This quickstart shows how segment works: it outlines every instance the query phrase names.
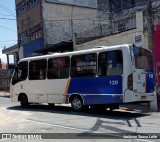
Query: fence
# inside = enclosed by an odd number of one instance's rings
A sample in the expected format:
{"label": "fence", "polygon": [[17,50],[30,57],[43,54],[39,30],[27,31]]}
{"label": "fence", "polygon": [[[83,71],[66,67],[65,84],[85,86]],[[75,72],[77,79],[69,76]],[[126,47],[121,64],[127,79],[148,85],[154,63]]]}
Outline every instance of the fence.
{"label": "fence", "polygon": [[12,78],[4,77],[6,78],[1,77],[0,80],[0,91],[4,91],[9,92],[10,88],[10,79]]}

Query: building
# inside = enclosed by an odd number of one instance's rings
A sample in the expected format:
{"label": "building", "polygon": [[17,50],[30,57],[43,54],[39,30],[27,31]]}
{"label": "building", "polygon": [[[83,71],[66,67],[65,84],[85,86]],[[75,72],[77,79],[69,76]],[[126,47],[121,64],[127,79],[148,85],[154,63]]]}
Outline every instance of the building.
{"label": "building", "polygon": [[14,45],[8,48],[6,48],[2,50],[2,54],[6,54],[7,56],[7,69],[9,69],[10,65],[9,59],[9,55],[13,55],[14,59],[14,64],[16,64],[19,60],[19,47],[17,43],[16,45]]}
{"label": "building", "polygon": [[[76,49],[79,50],[87,48],[92,48],[94,44],[95,45],[104,45],[108,46],[112,45],[128,43],[134,43],[142,45],[147,48],[148,48],[148,32],[146,27],[148,26],[146,20],[147,22],[147,17],[145,12],[143,11],[147,8],[147,4],[146,0],[97,0],[97,6],[98,16],[101,17],[101,20],[105,20],[109,22],[105,25],[102,21],[101,28],[102,32],[101,33],[102,38],[97,39],[86,43],[76,45]],[[97,28],[97,34],[99,29],[98,30]]]}
{"label": "building", "polygon": [[[88,19],[96,17],[97,1],[95,0],[78,1],[76,0],[15,0],[16,6],[17,24],[17,28],[18,44],[11,47],[3,50],[2,52],[8,56],[10,55],[14,55],[15,65],[19,59],[26,57],[34,56],[43,54],[47,54],[49,52],[60,52],[69,51],[73,50],[73,38],[74,34],[78,33],[82,33],[90,28],[94,26]],[[6,59],[9,65],[9,58]],[[80,34],[83,35],[85,34]]]}
{"label": "building", "polygon": [[[18,44],[15,49],[18,49],[19,55],[16,59],[20,59],[26,57],[34,56],[43,54],[47,54],[49,52],[61,51],[61,52],[65,51],[69,51],[73,50],[73,34],[75,33],[82,32],[90,27],[88,20],[90,16],[93,16],[96,12],[97,4],[96,0],[76,1],[78,0],[16,0],[17,27],[18,35]],[[16,55],[12,51],[8,52],[8,48],[2,52],[8,55],[12,54]],[[17,56],[17,51],[16,54]]]}
{"label": "building", "polygon": [[[135,19],[135,21],[132,20],[133,23],[131,23],[132,27],[133,28],[129,28],[124,31],[118,30],[119,29],[115,27],[115,28],[111,34],[110,32],[110,35],[99,38],[96,39],[91,41],[80,44],[76,44],[75,48],[78,50],[88,49],[92,48],[96,46],[109,46],[123,44],[133,44],[133,43],[144,46],[144,47],[148,47],[148,36],[144,30],[143,12],[138,12],[130,18]],[[125,20],[131,20],[128,18],[126,19],[122,19]]]}
{"label": "building", "polygon": [[[147,33],[151,31],[153,32],[153,29],[151,29],[153,25],[149,24],[148,21],[148,1],[144,0],[97,0],[97,10],[98,16],[101,21],[101,23],[100,28],[96,28],[96,33],[100,33],[101,38],[97,39],[94,45],[96,44],[96,45],[104,43],[107,45],[112,45],[126,43],[133,43],[140,44],[147,48],[150,48],[150,40],[154,41],[153,40],[153,35],[152,33],[152,37]],[[156,1],[152,3],[152,7],[157,7],[160,3],[159,4],[158,0],[153,0]],[[86,43],[79,45],[77,44],[76,48],[77,50],[81,50],[80,46],[81,47],[83,48],[83,44],[84,45],[88,44]],[[90,44],[94,42],[95,41],[91,41],[87,43],[91,46],[94,46]],[[84,47],[87,48],[91,48],[88,46]],[[138,14],[140,17],[135,16]],[[141,23],[140,25],[137,23]],[[104,40],[107,39],[107,41]]]}

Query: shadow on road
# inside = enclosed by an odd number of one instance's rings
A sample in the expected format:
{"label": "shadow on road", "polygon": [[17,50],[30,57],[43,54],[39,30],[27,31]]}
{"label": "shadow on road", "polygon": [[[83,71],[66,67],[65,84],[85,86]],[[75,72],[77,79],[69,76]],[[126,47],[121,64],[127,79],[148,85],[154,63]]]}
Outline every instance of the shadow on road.
{"label": "shadow on road", "polygon": [[11,97],[7,95],[5,96],[0,96],[1,97],[5,98],[9,98]]}
{"label": "shadow on road", "polygon": [[131,119],[141,117],[148,116],[151,114],[146,114],[133,111],[127,111],[123,110],[123,111],[119,109],[113,111],[107,110],[102,111],[100,110],[94,110],[94,111],[90,109],[85,110],[82,112],[74,112],[70,106],[55,106],[51,108],[50,106],[46,105],[30,105],[29,108],[25,109],[21,108],[21,106],[15,106],[6,108],[9,110],[23,111],[38,112],[45,112],[61,114],[72,115],[87,116],[103,118],[118,119],[122,120],[125,119]]}

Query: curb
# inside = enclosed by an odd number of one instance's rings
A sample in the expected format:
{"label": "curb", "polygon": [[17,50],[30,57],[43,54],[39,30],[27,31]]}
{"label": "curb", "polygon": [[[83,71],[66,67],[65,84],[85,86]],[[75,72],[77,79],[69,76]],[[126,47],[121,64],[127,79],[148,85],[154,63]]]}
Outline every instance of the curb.
{"label": "curb", "polygon": [[1,91],[0,92],[0,96],[10,96],[10,93],[9,92]]}

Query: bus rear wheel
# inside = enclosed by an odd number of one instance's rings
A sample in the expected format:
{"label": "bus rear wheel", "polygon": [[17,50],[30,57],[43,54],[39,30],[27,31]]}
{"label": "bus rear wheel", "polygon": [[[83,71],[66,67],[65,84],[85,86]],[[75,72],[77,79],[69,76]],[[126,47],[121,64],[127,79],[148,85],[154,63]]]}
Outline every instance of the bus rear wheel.
{"label": "bus rear wheel", "polygon": [[112,104],[109,108],[110,111],[112,111],[116,109],[119,109],[119,105],[117,104],[113,105]]}
{"label": "bus rear wheel", "polygon": [[22,108],[27,108],[29,105],[27,96],[23,94],[24,95],[21,95],[20,99],[20,103]]}
{"label": "bus rear wheel", "polygon": [[48,103],[48,105],[51,109],[52,108],[55,106],[55,103]]}
{"label": "bus rear wheel", "polygon": [[79,112],[81,112],[83,109],[83,102],[81,97],[79,96],[75,96],[71,101],[71,105],[73,110]]}

